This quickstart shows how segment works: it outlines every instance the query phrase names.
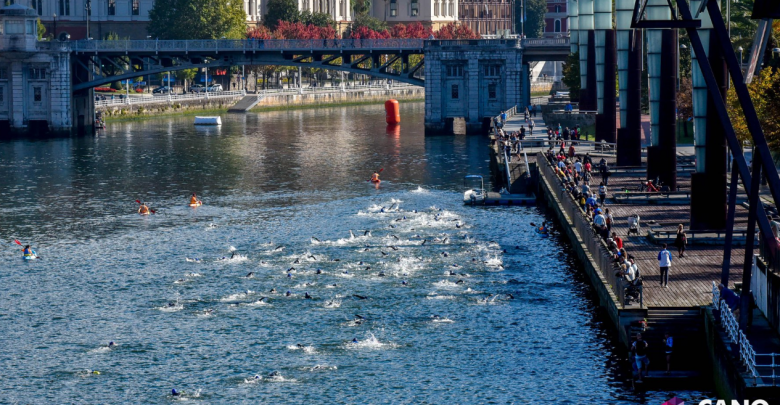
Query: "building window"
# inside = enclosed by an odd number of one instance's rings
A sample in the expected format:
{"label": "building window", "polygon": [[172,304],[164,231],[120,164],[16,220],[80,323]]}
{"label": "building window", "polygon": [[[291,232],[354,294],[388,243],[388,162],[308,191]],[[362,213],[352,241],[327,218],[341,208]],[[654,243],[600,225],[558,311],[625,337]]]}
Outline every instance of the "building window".
{"label": "building window", "polygon": [[397,16],[397,0],[390,0],[390,16],[393,17]]}
{"label": "building window", "polygon": [[462,77],[463,75],[463,69],[462,65],[448,65],[446,69],[447,73],[447,77]]}
{"label": "building window", "polygon": [[0,67],[0,80],[7,80],[8,78],[8,71],[6,67]]}
{"label": "building window", "polygon": [[411,3],[411,16],[418,16],[419,12],[419,5],[418,0],[412,0]]}
{"label": "building window", "polygon": [[7,20],[5,26],[5,33],[10,35],[15,34],[24,34],[24,20]]}
{"label": "building window", "polygon": [[561,11],[561,6],[557,5],[555,7],[555,13],[560,13]]}
{"label": "building window", "polygon": [[484,68],[484,76],[487,77],[500,77],[501,71],[501,66],[499,65],[485,65]]}
{"label": "building window", "polygon": [[116,15],[116,0],[108,0],[107,3],[108,3],[107,8],[107,12],[109,16],[113,16]]}
{"label": "building window", "polygon": [[4,86],[0,86],[0,105],[4,105]]}
{"label": "building window", "polygon": [[29,72],[29,79],[32,80],[41,80],[46,79],[46,68],[42,67],[30,67]]}
{"label": "building window", "polygon": [[449,3],[449,11],[448,15],[451,17],[454,17],[454,3],[450,2],[452,3]]}
{"label": "building window", "polygon": [[554,32],[559,33],[561,32],[561,21],[558,19],[556,19],[554,23]]}
{"label": "building window", "polygon": [[439,16],[440,14],[440,5],[439,1],[435,0],[434,1],[434,16]]}
{"label": "building window", "polygon": [[35,87],[33,88],[34,96],[34,102],[41,102],[42,100],[42,88],[40,87]]}
{"label": "building window", "polygon": [[59,0],[59,15],[62,16],[69,16],[70,14],[70,0]]}
{"label": "building window", "polygon": [[140,0],[132,0],[132,7],[131,14],[135,16],[141,15],[140,14]]}
{"label": "building window", "polygon": [[496,100],[497,98],[497,85],[495,84],[489,84],[488,87],[488,99],[492,100]]}
{"label": "building window", "polygon": [[34,8],[37,12],[39,16],[43,15],[43,13],[42,0],[33,0],[32,3],[32,8]]}
{"label": "building window", "polygon": [[457,84],[453,84],[451,87],[451,98],[454,99],[459,99],[459,88]]}

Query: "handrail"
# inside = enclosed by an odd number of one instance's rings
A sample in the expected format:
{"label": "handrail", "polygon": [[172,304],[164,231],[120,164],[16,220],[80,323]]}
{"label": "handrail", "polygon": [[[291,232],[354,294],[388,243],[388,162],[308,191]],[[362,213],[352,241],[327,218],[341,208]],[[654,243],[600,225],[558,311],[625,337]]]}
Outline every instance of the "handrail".
{"label": "handrail", "polygon": [[506,189],[508,193],[511,188],[511,172],[509,164],[509,158],[511,158],[507,155],[507,151],[504,147],[503,153],[505,166],[506,182]]}
{"label": "handrail", "polygon": [[[715,282],[712,282],[712,304],[715,310],[719,310],[721,324],[728,337],[734,344],[738,346],[739,359],[749,375],[753,378],[753,385],[757,386],[757,380],[766,378],[772,380],[772,386],[776,386],[778,377],[777,370],[780,366],[776,360],[780,353],[765,353],[757,354],[749,341],[743,331],[739,329],[739,324],[726,302],[720,299],[720,292]],[[766,365],[762,364],[757,364],[756,357],[771,357],[771,364]],[[772,374],[760,374],[757,369],[770,368]],[[755,255],[753,266],[756,266]],[[747,316],[747,314],[741,314],[741,316]]]}
{"label": "handrail", "polygon": [[[580,206],[576,203],[570,193],[565,190],[558,177],[554,172],[550,163],[542,153],[537,153],[537,165],[545,180],[550,184],[551,192],[555,194],[561,203],[561,208],[573,223],[591,257],[595,263],[596,270],[602,275],[617,298],[616,305],[620,308],[625,308],[625,294],[626,286],[622,277],[618,276],[616,265],[608,253],[608,246],[596,233],[591,223],[586,217]],[[637,288],[639,295],[639,302],[640,308],[644,306],[643,299],[643,289],[640,284]]]}
{"label": "handrail", "polygon": [[389,39],[290,39],[270,40],[252,39],[234,40],[230,39],[210,40],[81,40],[69,42],[72,51],[79,52],[119,51],[124,52],[150,51],[159,52],[234,51],[293,50],[310,51],[314,49],[341,50],[381,49],[404,50],[422,50],[424,43],[424,39],[410,39],[393,38]]}

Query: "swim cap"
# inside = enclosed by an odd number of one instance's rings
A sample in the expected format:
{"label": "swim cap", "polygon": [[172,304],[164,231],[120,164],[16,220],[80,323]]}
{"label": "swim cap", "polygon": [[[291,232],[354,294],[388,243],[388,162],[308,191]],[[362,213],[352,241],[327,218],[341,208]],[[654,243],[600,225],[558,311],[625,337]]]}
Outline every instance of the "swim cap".
{"label": "swim cap", "polygon": [[171,395],[176,396],[180,395],[179,394],[179,392],[177,390],[173,389],[171,391]]}

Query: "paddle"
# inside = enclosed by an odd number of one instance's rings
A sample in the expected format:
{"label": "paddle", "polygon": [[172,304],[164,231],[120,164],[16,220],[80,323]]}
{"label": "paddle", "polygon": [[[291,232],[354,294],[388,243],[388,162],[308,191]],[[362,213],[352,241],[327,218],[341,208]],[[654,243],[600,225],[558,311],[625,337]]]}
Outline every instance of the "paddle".
{"label": "paddle", "polygon": [[[149,209],[149,210],[152,214],[156,214],[156,211],[152,209]],[[139,200],[135,200],[135,202],[136,202],[140,205],[143,203]]]}
{"label": "paddle", "polygon": [[[24,246],[23,245],[20,241],[16,240],[14,240],[15,243],[20,246]],[[34,257],[38,259],[42,259],[43,258],[39,257],[33,250]]]}
{"label": "paddle", "polygon": [[[377,174],[381,173],[384,169],[385,168],[381,168],[377,173]],[[368,179],[370,180],[366,180],[369,182],[373,179]]]}

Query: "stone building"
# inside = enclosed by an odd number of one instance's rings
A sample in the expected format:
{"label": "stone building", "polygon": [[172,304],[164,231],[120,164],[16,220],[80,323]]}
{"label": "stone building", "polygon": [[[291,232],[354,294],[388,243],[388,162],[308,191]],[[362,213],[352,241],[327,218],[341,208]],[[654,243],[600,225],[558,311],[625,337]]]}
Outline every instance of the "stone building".
{"label": "stone building", "polygon": [[430,27],[436,30],[445,25],[458,21],[459,0],[375,0],[372,4],[372,16],[388,23],[389,26],[402,23],[407,25],[411,23],[418,22],[425,26]]}
{"label": "stone building", "polygon": [[[111,32],[118,34],[120,38],[146,39],[150,11],[154,4],[154,0],[11,0],[24,5],[29,4],[35,11],[49,32],[58,35],[64,32],[69,34],[73,40],[87,38],[87,20],[89,20],[89,30],[92,38],[99,39]],[[352,20],[352,11],[348,0],[298,0],[300,11],[325,12],[330,14],[338,26],[345,28]],[[268,0],[243,0],[248,25],[260,23],[267,10]],[[91,11],[87,14],[87,4]]]}
{"label": "stone building", "polygon": [[17,4],[0,8],[0,134],[7,135],[15,131],[34,130],[70,131],[73,122],[72,111],[70,58],[69,47],[57,41],[47,42],[37,42],[37,15],[36,10]]}
{"label": "stone building", "polygon": [[543,36],[547,38],[565,37],[568,36],[568,19],[567,0],[547,0],[547,11],[545,14],[545,26]]}
{"label": "stone building", "polygon": [[482,35],[500,35],[508,36],[514,32],[514,14],[515,0],[459,0],[458,15],[460,23],[468,25],[471,30]]}

